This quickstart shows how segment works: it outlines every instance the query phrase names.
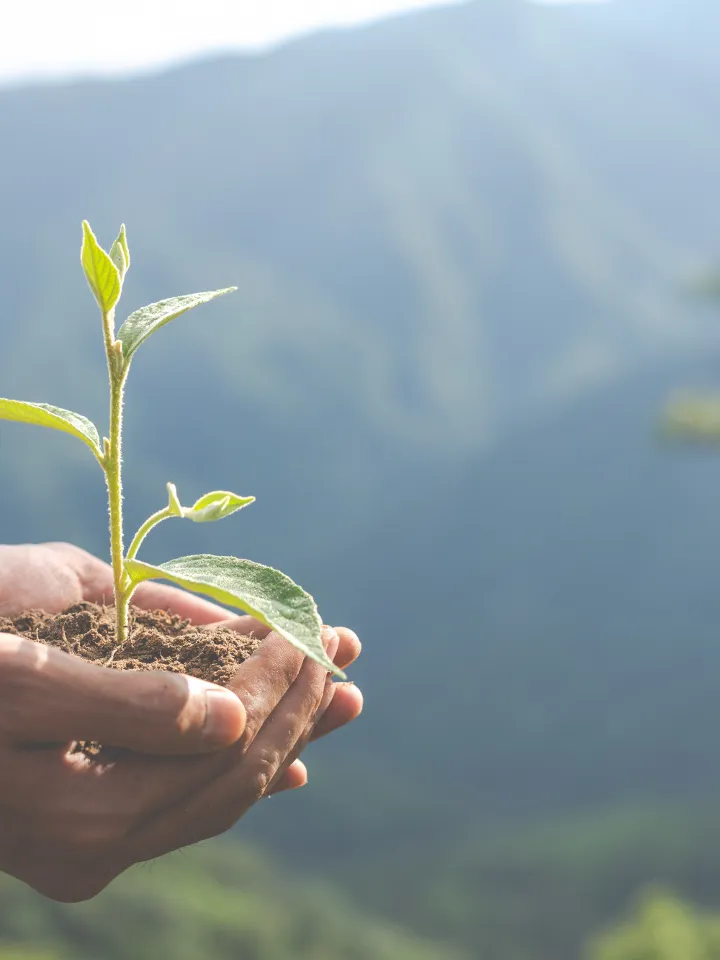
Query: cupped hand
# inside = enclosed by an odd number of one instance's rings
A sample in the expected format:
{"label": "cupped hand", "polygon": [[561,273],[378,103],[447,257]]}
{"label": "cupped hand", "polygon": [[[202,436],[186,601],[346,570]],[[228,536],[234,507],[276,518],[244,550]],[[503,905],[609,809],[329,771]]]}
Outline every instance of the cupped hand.
{"label": "cupped hand", "polygon": [[[92,897],[129,866],[226,831],[263,795],[304,785],[308,774],[298,756],[307,743],[355,719],[362,708],[362,696],[352,684],[334,684],[325,671],[250,617],[237,617],[203,599],[161,584],[141,585],[132,602],[142,607],[167,609],[201,625],[221,624],[264,638],[257,652],[239,668],[229,690],[176,674],[113,671],[18,637],[0,633],[0,870],[17,877],[53,899],[74,902]],[[57,613],[77,601],[112,602],[112,578],[109,565],[67,543],[23,546],[0,546],[0,616],[11,617],[34,607]],[[325,628],[324,641],[329,654],[342,669],[354,661],[361,648],[352,630]],[[67,750],[75,740],[96,740],[111,748],[97,764]]]}

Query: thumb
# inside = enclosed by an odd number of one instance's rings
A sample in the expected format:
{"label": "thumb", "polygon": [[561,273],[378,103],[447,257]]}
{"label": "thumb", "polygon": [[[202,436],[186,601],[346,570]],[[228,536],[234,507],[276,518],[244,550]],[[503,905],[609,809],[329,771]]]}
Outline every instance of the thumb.
{"label": "thumb", "polygon": [[188,676],[161,671],[117,671],[91,664],[62,651],[10,635],[0,634],[0,736],[12,742],[25,744],[87,740],[144,753],[167,754],[193,754],[211,751],[234,743],[244,733],[246,718],[243,703],[229,690]]}

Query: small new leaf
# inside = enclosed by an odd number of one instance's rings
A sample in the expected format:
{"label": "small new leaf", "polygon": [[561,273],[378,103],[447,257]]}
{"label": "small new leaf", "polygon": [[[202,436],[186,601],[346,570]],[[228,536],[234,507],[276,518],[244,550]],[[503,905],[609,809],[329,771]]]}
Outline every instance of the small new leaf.
{"label": "small new leaf", "polygon": [[174,516],[181,517],[183,509],[180,503],[175,485],[171,483],[167,483],[168,497],[169,499],[168,508]]}
{"label": "small new leaf", "polygon": [[130,255],[127,241],[125,224],[122,224],[119,234],[110,249],[110,257],[118,270],[120,276],[121,286],[130,264]]}
{"label": "small new leaf", "polygon": [[223,519],[255,501],[255,497],[242,497],[227,491],[216,491],[209,493],[198,499],[192,507],[183,507],[180,503],[175,485],[169,482],[167,486],[169,499],[168,507],[173,515],[197,522],[211,522]]}
{"label": "small new leaf", "polygon": [[121,291],[121,275],[118,268],[109,255],[100,247],[94,234],[87,221],[83,221],[83,240],[81,250],[81,261],[86,278],[100,308],[105,315],[115,307],[119,299]]}
{"label": "small new leaf", "polygon": [[98,459],[102,461],[103,456],[100,446],[100,440],[98,432],[94,424],[89,420],[79,414],[49,405],[23,402],[0,398],[0,419],[33,424],[51,428],[74,435],[88,445]]}
{"label": "small new leaf", "polygon": [[125,362],[129,362],[138,347],[158,329],[191,309],[208,302],[220,296],[235,291],[236,287],[222,289],[171,298],[148,305],[132,313],[118,331],[117,336],[122,343]]}
{"label": "small new leaf", "polygon": [[154,579],[165,579],[193,592],[204,594],[225,605],[238,608],[254,616],[326,669],[344,679],[344,675],[327,656],[321,638],[322,624],[313,598],[286,576],[275,569],[242,559],[204,555],[179,558],[159,565],[152,565],[136,560],[126,560],[125,568],[133,584]]}
{"label": "small new leaf", "polygon": [[191,508],[182,508],[182,516],[196,522],[211,522],[225,518],[255,501],[255,497],[241,497],[230,492],[222,491],[215,491],[202,496]]}

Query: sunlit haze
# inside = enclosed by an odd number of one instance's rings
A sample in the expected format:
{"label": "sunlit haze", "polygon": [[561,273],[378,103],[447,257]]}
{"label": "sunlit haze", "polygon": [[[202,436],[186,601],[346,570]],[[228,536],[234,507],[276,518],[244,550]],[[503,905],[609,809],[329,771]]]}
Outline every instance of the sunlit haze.
{"label": "sunlit haze", "polygon": [[[263,47],[319,28],[356,24],[423,7],[452,5],[463,0],[292,0],[243,0],[202,0],[125,0],[120,4],[101,4],[93,0],[29,0],[8,6],[3,15],[0,36],[0,82],[15,82],[28,79],[114,73],[146,69],[217,51]],[[545,2],[564,2],[568,0],[545,0]]]}
{"label": "sunlit haze", "polygon": [[324,27],[350,25],[421,7],[450,5],[458,0],[328,0],[251,0],[202,0],[125,0],[120,4],[100,4],[93,0],[26,0],[21,4],[14,4],[5,11],[0,36],[0,81],[14,81],[30,78],[118,72],[148,68],[215,51],[266,46],[298,34]]}

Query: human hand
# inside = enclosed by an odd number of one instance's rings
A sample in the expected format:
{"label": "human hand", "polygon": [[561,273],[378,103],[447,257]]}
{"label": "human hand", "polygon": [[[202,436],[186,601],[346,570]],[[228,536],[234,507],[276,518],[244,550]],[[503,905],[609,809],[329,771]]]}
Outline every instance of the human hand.
{"label": "human hand", "polygon": [[[200,624],[220,623],[265,637],[257,653],[240,667],[229,692],[187,677],[160,672],[142,673],[112,671],[18,637],[0,635],[0,862],[0,868],[56,900],[73,901],[90,898],[131,865],[225,831],[262,795],[302,785],[308,774],[297,756],[307,742],[356,718],[363,702],[353,685],[332,684],[325,671],[251,618],[236,617],[204,600],[163,585],[147,584],[135,595],[138,606],[167,608]],[[11,616],[36,606],[53,613],[82,600],[101,602],[112,600],[111,569],[89,554],[65,544],[40,546],[0,547],[0,615]],[[328,652],[342,668],[359,654],[359,643],[351,630],[327,630],[325,636]],[[97,740],[117,750],[95,765],[80,754],[68,755],[68,744],[75,740]]]}

